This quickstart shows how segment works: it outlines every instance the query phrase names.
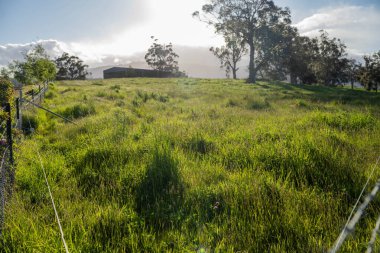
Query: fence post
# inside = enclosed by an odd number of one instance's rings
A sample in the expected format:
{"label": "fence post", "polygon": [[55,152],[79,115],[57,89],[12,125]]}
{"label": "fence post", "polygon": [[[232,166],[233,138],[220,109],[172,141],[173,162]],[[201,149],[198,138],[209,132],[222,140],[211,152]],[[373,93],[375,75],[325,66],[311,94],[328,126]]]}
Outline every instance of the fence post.
{"label": "fence post", "polygon": [[19,114],[18,123],[18,127],[21,131],[22,129],[22,98],[23,100],[22,96],[23,98],[22,86],[19,90],[19,105],[18,116]]}
{"label": "fence post", "polygon": [[13,165],[14,164],[13,149],[12,129],[12,122],[11,111],[11,107],[10,103],[6,103],[6,111],[8,115],[7,120],[7,143],[9,147],[9,151],[10,157],[9,157],[11,165]]}
{"label": "fence post", "polygon": [[20,98],[16,98],[16,114],[17,124],[16,126],[19,130],[20,128],[19,124],[20,116]]}

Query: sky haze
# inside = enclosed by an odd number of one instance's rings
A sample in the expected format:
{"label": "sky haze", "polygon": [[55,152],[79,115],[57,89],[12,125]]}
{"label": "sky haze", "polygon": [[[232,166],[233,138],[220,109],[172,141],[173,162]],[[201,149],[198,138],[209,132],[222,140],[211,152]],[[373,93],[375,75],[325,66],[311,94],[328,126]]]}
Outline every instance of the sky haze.
{"label": "sky haze", "polygon": [[[111,1],[101,0],[62,0],[58,1],[40,0],[18,0],[10,1],[0,0],[0,65],[5,66],[11,61],[22,57],[21,52],[28,49],[36,42],[42,43],[53,57],[58,55],[65,51],[79,56],[92,67],[135,64],[144,66],[143,55],[152,42],[150,38],[153,34],[162,43],[172,42],[177,50],[190,49],[192,58],[187,55],[179,58],[180,68],[188,67],[187,71],[190,75],[198,77],[222,77],[224,72],[219,70],[217,59],[208,60],[210,75],[200,70],[206,66],[195,66],[198,61],[213,56],[207,49],[211,46],[218,46],[223,43],[223,39],[215,34],[213,29],[190,15],[195,11],[200,9],[207,0],[115,0]],[[274,0],[277,5],[291,8],[293,25],[297,27],[302,35],[316,36],[321,29],[327,30],[331,36],[341,38],[347,45],[349,54],[356,58],[379,50],[380,40],[380,34],[377,30],[380,26],[380,0],[342,0],[338,1],[324,0],[307,1],[301,0]]]}

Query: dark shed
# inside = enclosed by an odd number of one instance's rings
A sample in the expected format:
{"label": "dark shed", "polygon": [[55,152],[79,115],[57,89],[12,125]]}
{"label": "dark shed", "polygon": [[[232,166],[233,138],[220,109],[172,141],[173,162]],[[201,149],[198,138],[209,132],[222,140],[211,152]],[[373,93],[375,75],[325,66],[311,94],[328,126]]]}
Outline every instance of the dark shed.
{"label": "dark shed", "polygon": [[164,78],[175,77],[179,77],[178,74],[167,72],[154,70],[140,69],[130,68],[116,67],[112,67],[114,68],[107,69],[103,71],[103,73],[104,79],[119,78],[126,78],[143,77]]}

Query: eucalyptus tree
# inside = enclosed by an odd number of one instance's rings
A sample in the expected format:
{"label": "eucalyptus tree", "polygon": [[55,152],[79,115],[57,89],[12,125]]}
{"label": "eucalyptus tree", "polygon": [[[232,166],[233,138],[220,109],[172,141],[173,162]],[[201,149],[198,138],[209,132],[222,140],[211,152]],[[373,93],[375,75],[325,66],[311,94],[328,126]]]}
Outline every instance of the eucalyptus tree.
{"label": "eucalyptus tree", "polygon": [[364,66],[360,67],[358,77],[359,80],[362,84],[368,91],[373,90],[378,91],[378,87],[380,83],[380,51],[371,55],[364,56]]}
{"label": "eucalyptus tree", "polygon": [[213,25],[216,33],[223,34],[232,34],[240,39],[249,46],[249,77],[247,81],[250,83],[255,83],[258,71],[266,64],[267,54],[266,43],[269,39],[268,35],[273,28],[281,24],[291,24],[291,16],[288,8],[281,8],[275,5],[273,1],[267,0],[211,0],[209,4],[203,5],[201,14],[198,10],[192,14],[196,17],[205,22],[210,25]]}
{"label": "eucalyptus tree", "polygon": [[60,80],[85,80],[87,75],[89,74],[87,70],[88,66],[78,57],[73,55],[69,55],[68,53],[64,52],[62,55],[55,60],[55,63],[58,70],[57,75],[57,79]]}
{"label": "eucalyptus tree", "polygon": [[210,50],[220,61],[221,67],[225,69],[227,78],[232,71],[233,79],[237,79],[237,71],[239,70],[238,63],[241,59],[247,52],[247,49],[245,45],[242,40],[236,37],[227,35],[225,37],[225,45],[221,47],[211,47]]}
{"label": "eucalyptus tree", "polygon": [[354,84],[358,79],[358,77],[361,66],[355,59],[345,59],[344,80],[346,82],[351,84],[351,89],[354,89]]}
{"label": "eucalyptus tree", "polygon": [[323,85],[332,86],[341,83],[344,78],[347,59],[346,46],[340,39],[334,38],[329,38],[328,33],[322,30],[317,42],[318,47],[316,47],[314,52],[315,58],[310,62],[312,70],[316,77],[318,82]]}
{"label": "eucalyptus tree", "polygon": [[14,78],[21,83],[26,85],[47,82],[55,79],[56,71],[55,65],[53,61],[49,57],[42,45],[38,44],[28,52],[23,53],[24,57],[24,61],[15,61],[9,65],[10,72],[12,73]]}
{"label": "eucalyptus tree", "polygon": [[173,45],[171,43],[167,44],[162,44],[158,43],[158,39],[156,39],[152,35],[153,42],[145,56],[145,61],[146,59],[147,64],[155,70],[163,71],[168,72],[177,73],[179,68],[178,67],[178,61],[176,60],[179,56],[175,53],[173,49]]}

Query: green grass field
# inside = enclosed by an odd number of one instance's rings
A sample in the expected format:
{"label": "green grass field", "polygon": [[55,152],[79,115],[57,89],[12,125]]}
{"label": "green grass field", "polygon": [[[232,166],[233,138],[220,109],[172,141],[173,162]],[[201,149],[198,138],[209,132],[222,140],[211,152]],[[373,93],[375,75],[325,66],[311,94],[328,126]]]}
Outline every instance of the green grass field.
{"label": "green grass field", "polygon": [[[113,80],[57,82],[51,86],[42,105],[73,120],[78,125],[73,125],[39,110],[24,111],[24,126],[30,121],[36,133],[21,138],[17,145],[16,189],[8,206],[4,233],[0,240],[0,252],[63,252],[63,246],[36,151],[40,152],[53,193],[70,252],[326,252],[338,236],[379,154],[380,142],[380,95],[363,91],[313,86],[294,86],[281,83],[259,83],[251,86],[243,81],[183,79],[117,79]],[[347,240],[341,252],[364,252],[380,211],[380,202],[377,198],[369,207],[353,236]],[[378,169],[370,183],[371,189],[380,174]]]}

